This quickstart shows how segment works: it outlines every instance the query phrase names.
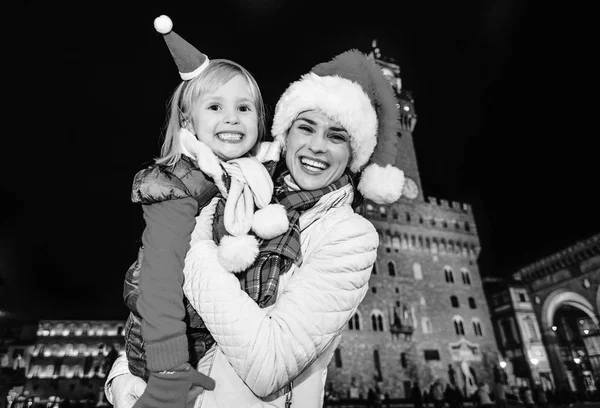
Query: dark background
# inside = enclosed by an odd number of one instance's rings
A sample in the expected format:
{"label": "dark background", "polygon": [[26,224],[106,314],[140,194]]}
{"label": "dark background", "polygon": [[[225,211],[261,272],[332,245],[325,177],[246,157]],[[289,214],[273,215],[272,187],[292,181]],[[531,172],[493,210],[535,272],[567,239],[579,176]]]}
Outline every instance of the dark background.
{"label": "dark background", "polygon": [[85,9],[25,2],[22,14],[4,16],[7,24],[16,23],[15,29],[4,29],[4,66],[13,69],[4,79],[5,85],[16,89],[16,98],[4,98],[11,108],[6,123],[17,125],[3,139],[2,226],[0,230],[0,284],[4,286],[0,306],[44,318],[126,318],[121,296],[123,275],[135,256],[143,226],[141,210],[129,201],[132,176],[157,155],[168,96],[180,80],[163,38],[153,30],[153,18],[166,13],[174,20],[174,30],[212,58],[226,57],[244,65],[255,75],[271,113],[285,87],[312,66],[352,47],[369,53],[372,39],[377,39],[383,55],[395,58],[401,67],[403,87],[412,91],[419,119],[414,136],[425,195],[472,204],[482,246],[479,267],[484,275],[509,276],[517,269],[600,231],[598,203],[597,97],[593,87],[598,70],[592,65],[598,50],[592,12],[568,4],[525,1],[421,2],[365,2],[351,7],[349,2],[310,2],[263,0],[218,1],[212,2],[189,2],[128,10],[121,5],[85,3]]}

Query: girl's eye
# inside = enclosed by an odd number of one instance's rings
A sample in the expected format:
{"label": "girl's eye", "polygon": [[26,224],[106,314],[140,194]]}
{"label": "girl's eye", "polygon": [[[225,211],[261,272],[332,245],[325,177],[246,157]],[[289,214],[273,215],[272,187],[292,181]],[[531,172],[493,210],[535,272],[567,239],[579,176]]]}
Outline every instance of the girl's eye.
{"label": "girl's eye", "polygon": [[241,105],[239,108],[239,110],[243,112],[247,112],[251,111],[251,107],[248,105]]}
{"label": "girl's eye", "polygon": [[217,104],[212,104],[208,106],[209,111],[210,110],[212,110],[216,111],[220,109],[220,106]]}

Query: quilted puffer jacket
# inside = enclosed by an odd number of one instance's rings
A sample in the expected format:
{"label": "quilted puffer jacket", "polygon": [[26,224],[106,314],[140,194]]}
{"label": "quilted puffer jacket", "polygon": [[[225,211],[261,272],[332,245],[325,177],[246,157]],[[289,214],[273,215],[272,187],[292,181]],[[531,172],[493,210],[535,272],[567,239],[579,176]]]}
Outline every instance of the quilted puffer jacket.
{"label": "quilted puffer jacket", "polygon": [[[172,169],[159,165],[153,165],[137,173],[134,179],[131,197],[133,202],[145,205],[152,204],[168,200],[190,197],[195,199],[199,208],[203,208],[219,192],[214,183],[201,172],[190,158],[182,156],[178,163]],[[143,248],[140,248],[137,259],[127,271],[124,284],[123,296],[126,305],[131,312],[128,317],[125,330],[126,352],[131,372],[147,381],[149,374],[147,369],[145,349],[142,334],[142,319],[137,309],[137,301],[139,297],[139,276],[143,258]],[[189,362],[195,366],[208,349],[213,345],[214,341],[197,312],[191,306],[187,299],[183,299],[185,307],[186,336],[188,340]]]}
{"label": "quilted puffer jacket", "polygon": [[[300,220],[303,261],[281,277],[277,302],[271,307],[262,309],[241,290],[238,279],[220,266],[216,256],[216,246],[212,240],[212,217],[216,200],[206,207],[196,219],[196,227],[192,235],[191,247],[186,258],[184,292],[189,301],[200,313],[217,342],[200,361],[197,369],[216,380],[215,391],[196,390],[197,397],[194,404],[195,408],[285,407],[287,399],[292,407],[311,408],[322,407],[328,365],[339,342],[341,334],[368,290],[368,281],[376,256],[378,237],[372,223],[352,211],[353,188],[348,185],[325,196],[311,209],[301,215]],[[112,380],[116,377],[128,373],[126,357],[122,356],[114,364],[107,378],[105,389],[108,400],[112,401]],[[122,393],[133,386],[134,377],[130,377],[120,383]]]}
{"label": "quilted puffer jacket", "polygon": [[[327,368],[344,328],[366,294],[371,270],[376,258],[378,236],[372,224],[352,210],[353,189],[348,185],[323,197],[312,209],[302,214],[300,221],[303,261],[281,277],[277,301],[271,308],[261,309],[242,291],[235,275],[228,273],[218,264],[215,245],[205,232],[210,230],[212,205],[208,205],[197,219],[196,227],[192,235],[191,247],[186,258],[184,292],[192,305],[198,310],[218,345],[209,351],[198,368],[214,379],[217,385],[214,391],[204,391],[197,400],[196,407],[284,407],[287,399],[293,407],[309,408],[322,406]],[[291,392],[285,385],[292,382]]]}

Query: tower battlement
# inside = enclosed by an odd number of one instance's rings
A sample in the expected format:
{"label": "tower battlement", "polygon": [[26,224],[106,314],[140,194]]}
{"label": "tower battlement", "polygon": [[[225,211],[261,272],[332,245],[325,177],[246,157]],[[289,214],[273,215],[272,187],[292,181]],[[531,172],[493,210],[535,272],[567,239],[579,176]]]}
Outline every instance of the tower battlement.
{"label": "tower battlement", "polygon": [[450,202],[445,199],[439,199],[432,196],[428,196],[425,201],[427,203],[433,206],[439,207],[446,210],[452,210],[469,214],[471,214],[472,210],[470,205],[466,203],[462,203],[455,201]]}

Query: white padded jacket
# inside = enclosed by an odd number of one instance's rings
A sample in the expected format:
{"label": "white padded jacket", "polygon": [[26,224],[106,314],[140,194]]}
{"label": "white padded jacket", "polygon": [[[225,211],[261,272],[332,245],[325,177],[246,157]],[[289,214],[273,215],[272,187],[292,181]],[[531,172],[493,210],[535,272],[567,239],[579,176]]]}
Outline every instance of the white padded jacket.
{"label": "white padded jacket", "polygon": [[[353,190],[348,185],[326,195],[311,209],[300,216],[302,263],[280,277],[277,301],[272,307],[262,309],[241,289],[237,277],[225,271],[217,261],[217,248],[212,239],[212,221],[216,200],[206,207],[198,217],[184,271],[185,278],[184,293],[202,317],[217,343],[200,362],[198,369],[216,380],[215,391],[201,392],[195,403],[195,408],[264,407],[285,407],[286,399],[294,407],[310,408],[322,406],[327,367],[347,323],[366,294],[371,270],[376,258],[378,235],[370,222],[352,210]],[[112,371],[123,372],[123,368],[115,365]],[[291,393],[286,386],[292,383]]]}

